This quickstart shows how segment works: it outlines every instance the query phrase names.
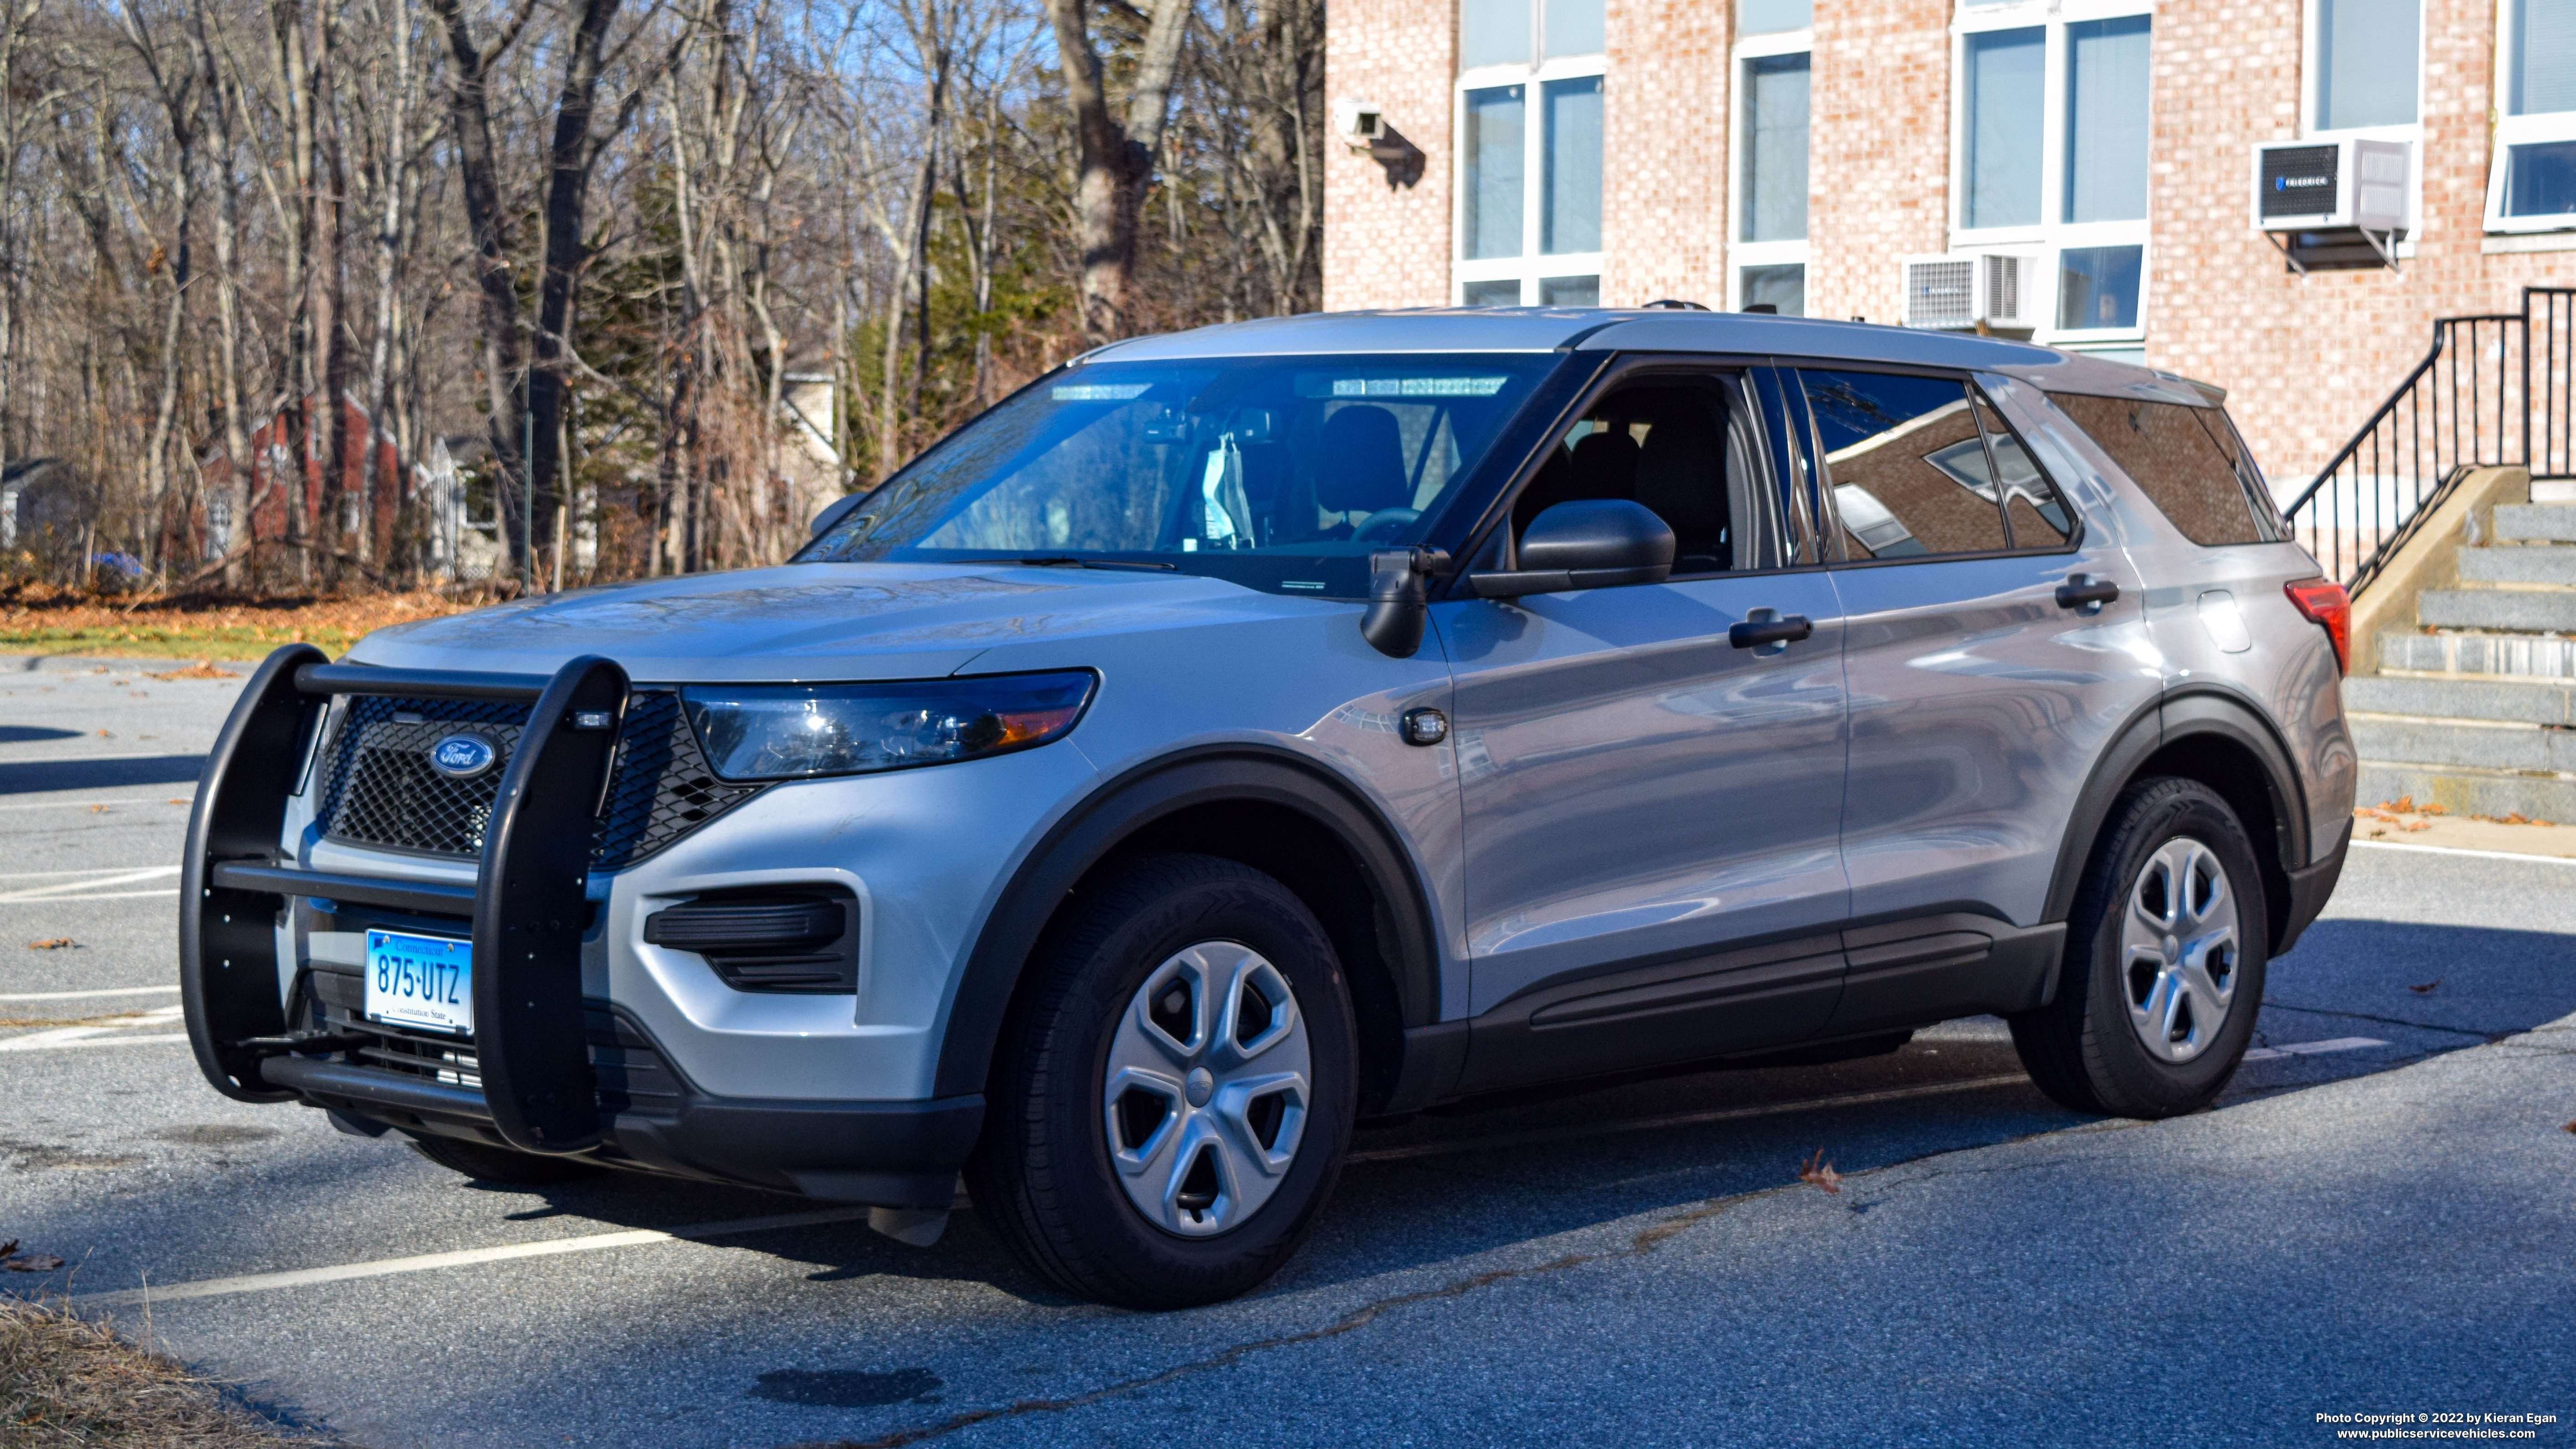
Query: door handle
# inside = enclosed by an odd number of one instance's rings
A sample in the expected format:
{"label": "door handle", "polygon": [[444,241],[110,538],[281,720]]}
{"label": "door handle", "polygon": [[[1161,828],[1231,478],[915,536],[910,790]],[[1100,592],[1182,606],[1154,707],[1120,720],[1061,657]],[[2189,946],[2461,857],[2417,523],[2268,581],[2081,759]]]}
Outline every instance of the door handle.
{"label": "door handle", "polygon": [[1798,615],[1782,616],[1774,609],[1758,608],[1749,612],[1745,620],[1730,626],[1729,641],[1732,647],[1780,652],[1789,643],[1805,640],[1813,634],[1812,622],[1806,617]]}
{"label": "door handle", "polygon": [[2056,603],[2062,608],[2091,610],[2116,600],[2121,592],[2116,582],[2102,579],[2092,579],[2081,573],[2074,573],[2054,591]]}

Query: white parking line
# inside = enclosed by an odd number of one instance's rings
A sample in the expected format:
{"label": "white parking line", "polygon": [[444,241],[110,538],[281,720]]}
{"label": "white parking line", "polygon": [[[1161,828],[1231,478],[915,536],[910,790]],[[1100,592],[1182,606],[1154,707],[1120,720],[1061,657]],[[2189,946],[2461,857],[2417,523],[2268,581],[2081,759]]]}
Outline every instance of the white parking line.
{"label": "white parking line", "polygon": [[[130,884],[177,874],[182,867],[173,864],[139,869],[125,869],[101,872],[88,879],[62,880],[50,885],[29,887],[0,893],[0,903],[78,898],[64,893],[94,891],[104,887]],[[85,898],[122,898],[135,895],[177,894],[174,888],[168,891],[130,892],[108,897],[90,896]]]}
{"label": "white parking line", "polygon": [[52,1028],[0,1040],[0,1052],[13,1052],[187,1040],[186,1034],[131,1035],[138,1029],[165,1027],[176,1023],[184,1009],[180,1003],[174,1003],[81,1025]]}
{"label": "white parking line", "polygon": [[180,991],[181,987],[176,982],[168,985],[33,993],[0,994],[0,1003],[31,1002],[97,997],[146,995]]}
{"label": "white parking line", "polygon": [[[112,1036],[91,1036],[74,1039],[39,1041],[34,1038],[50,1033],[37,1033],[30,1036],[0,1040],[0,1053],[187,1042],[186,1033]],[[85,1031],[89,1029],[61,1029],[69,1031]]]}
{"label": "white parking line", "polygon": [[2386,841],[2357,840],[2352,842],[2354,846],[2372,849],[2444,854],[2457,856],[2566,865],[2576,865],[2576,858]]}
{"label": "white parking line", "polygon": [[47,895],[22,898],[0,897],[0,905],[17,904],[47,904],[65,902],[134,899],[178,896],[180,892],[176,887],[168,889],[87,894]]}
{"label": "white parking line", "polygon": [[2254,1061],[2339,1052],[2387,1046],[2388,1042],[2376,1039],[2352,1037],[2306,1042],[2277,1044],[2269,1047],[2250,1048],[2242,1060]]}
{"label": "white parking line", "polygon": [[73,1302],[84,1305],[109,1306],[280,1290],[323,1283],[425,1271],[506,1260],[602,1250],[678,1241],[695,1241],[813,1225],[864,1220],[867,1208],[847,1208],[709,1223],[667,1230],[635,1230],[594,1234],[479,1249],[379,1260],[276,1273],[239,1276],[74,1296]]}
{"label": "white parking line", "polygon": [[66,879],[74,877],[95,877],[149,871],[176,870],[177,866],[157,866],[153,867],[97,867],[72,870],[0,873],[0,880]]}

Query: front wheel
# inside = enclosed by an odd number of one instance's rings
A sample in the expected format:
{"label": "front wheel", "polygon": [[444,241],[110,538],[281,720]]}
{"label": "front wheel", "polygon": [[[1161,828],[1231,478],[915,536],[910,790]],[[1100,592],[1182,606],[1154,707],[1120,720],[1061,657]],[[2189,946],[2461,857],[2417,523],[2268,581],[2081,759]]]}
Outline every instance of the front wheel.
{"label": "front wheel", "polygon": [[2267,962],[2268,912],[2253,847],[2232,808],[2208,787],[2184,778],[2155,778],[2132,785],[2107,818],[2075,900],[2057,997],[2049,1006],[2010,1018],[2015,1047],[2036,1084],[2062,1105],[2083,1112],[2152,1119],[2196,1111],[2213,1101],[2239,1066],[2260,1009]]}
{"label": "front wheel", "polygon": [[997,1055],[986,1138],[967,1170],[971,1196],[1022,1260],[1070,1293],[1123,1306],[1164,1310],[1233,1298],[1269,1277],[1301,1244],[1338,1177],[1355,1109],[1356,1034],[1346,986],[1328,937],[1307,907],[1275,879],[1237,863],[1201,855],[1146,857],[1094,893],[1039,959]]}

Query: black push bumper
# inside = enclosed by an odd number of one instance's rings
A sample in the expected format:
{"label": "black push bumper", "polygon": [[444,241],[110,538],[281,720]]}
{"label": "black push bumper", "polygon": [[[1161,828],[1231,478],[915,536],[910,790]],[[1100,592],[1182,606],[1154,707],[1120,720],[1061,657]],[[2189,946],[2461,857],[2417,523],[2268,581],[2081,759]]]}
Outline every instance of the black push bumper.
{"label": "black push bumper", "polygon": [[[314,647],[293,644],[270,655],[251,679],[208,759],[187,837],[180,927],[181,981],[191,1044],[205,1077],[224,1094],[246,1101],[306,1100],[360,1120],[422,1133],[476,1138],[534,1153],[588,1153],[605,1161],[890,1206],[944,1206],[982,1122],[980,1097],[889,1103],[724,1098],[694,1090],[634,1025],[580,994],[591,845],[628,701],[628,678],[614,662],[575,658],[549,677],[416,671],[333,665]],[[330,699],[343,694],[525,704],[529,713],[499,778],[472,887],[301,869],[279,852],[287,804],[301,789]],[[471,936],[474,1037],[419,1038],[330,1011],[322,973],[277,960],[280,923],[295,900],[328,901],[335,912],[391,912]],[[634,1060],[648,1061],[659,1089],[628,1092]],[[280,986],[298,980],[294,1021]]]}

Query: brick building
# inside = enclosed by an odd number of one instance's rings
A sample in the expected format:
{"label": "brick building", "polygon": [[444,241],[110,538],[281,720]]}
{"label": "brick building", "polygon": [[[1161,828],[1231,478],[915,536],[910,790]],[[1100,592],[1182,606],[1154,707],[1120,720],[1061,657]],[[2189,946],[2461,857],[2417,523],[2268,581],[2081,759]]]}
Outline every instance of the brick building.
{"label": "brick building", "polygon": [[[1328,92],[1344,122],[1363,105],[1385,117],[1375,146],[1328,147],[1324,303],[1331,309],[1468,304],[1633,305],[1664,297],[1897,324],[1905,318],[1904,258],[1992,251],[2028,257],[2036,341],[2122,356],[2223,385],[2260,459],[2285,491],[2317,470],[2424,354],[2436,317],[2519,310],[2522,286],[2576,282],[2576,0],[1335,0],[1328,44]],[[2348,138],[2405,141],[2409,160],[2402,230],[2377,242],[2304,251],[2305,271],[2254,221],[2255,143]]]}

